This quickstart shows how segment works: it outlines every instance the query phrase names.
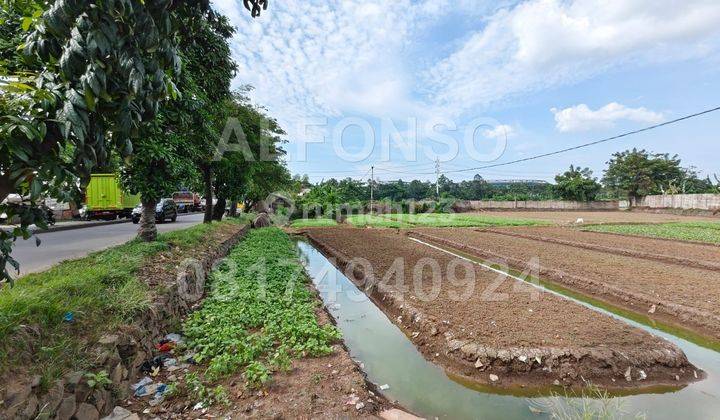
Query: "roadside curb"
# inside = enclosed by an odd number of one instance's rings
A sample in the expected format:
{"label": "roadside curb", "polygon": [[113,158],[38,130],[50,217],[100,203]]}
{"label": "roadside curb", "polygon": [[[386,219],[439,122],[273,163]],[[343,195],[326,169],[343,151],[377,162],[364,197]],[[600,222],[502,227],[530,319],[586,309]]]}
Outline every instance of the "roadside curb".
{"label": "roadside curb", "polygon": [[[33,230],[33,234],[39,234],[56,232],[88,228],[118,224],[127,223],[131,222],[131,219],[123,219],[119,220],[104,221],[94,222],[80,223],[64,226],[62,224],[53,226],[48,229],[39,229]],[[178,214],[179,217],[188,216],[201,213],[195,212],[197,213],[190,213]],[[0,226],[0,229],[8,228],[10,231],[15,227],[8,225],[6,226]]]}

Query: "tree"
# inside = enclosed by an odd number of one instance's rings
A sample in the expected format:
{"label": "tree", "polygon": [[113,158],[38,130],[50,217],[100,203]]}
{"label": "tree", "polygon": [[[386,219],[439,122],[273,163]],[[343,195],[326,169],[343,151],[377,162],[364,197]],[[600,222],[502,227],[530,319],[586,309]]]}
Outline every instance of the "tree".
{"label": "tree", "polygon": [[[135,153],[127,161],[122,173],[123,184],[131,192],[141,194],[143,209],[138,235],[142,240],[151,241],[156,240],[155,207],[160,199],[169,195],[182,185],[195,184],[200,173],[195,162],[212,154],[217,141],[219,121],[225,121],[225,115],[218,112],[223,109],[217,104],[212,104],[209,95],[219,100],[226,91],[215,92],[213,86],[196,81],[208,79],[223,86],[228,86],[233,75],[234,68],[226,38],[234,32],[225,18],[216,14],[210,9],[198,15],[196,8],[180,5],[175,11],[173,18],[176,25],[185,28],[179,35],[179,53],[182,58],[182,70],[175,81],[179,93],[169,98],[161,109],[156,124],[147,124],[139,139],[135,141]],[[212,55],[213,61],[201,61],[198,45],[216,44]]]}
{"label": "tree", "polygon": [[661,193],[663,188],[673,182],[677,182],[683,178],[683,171],[680,165],[680,160],[676,155],[671,157],[667,154],[653,154],[643,150],[634,149],[612,154],[611,160],[607,162],[608,166],[601,181],[608,190],[624,193],[632,204],[641,197],[652,194]]}
{"label": "tree", "polygon": [[[0,211],[21,215],[21,227],[10,233],[0,231],[0,264],[3,278],[10,278],[5,266],[9,263],[17,268],[17,263],[9,257],[14,238],[30,236],[27,227],[33,223],[42,223],[42,213],[37,211],[36,201],[43,193],[75,186],[77,177],[84,184],[95,166],[104,164],[114,152],[126,157],[132,154],[133,146],[145,124],[150,123],[159,112],[161,102],[177,93],[172,77],[177,76],[181,63],[175,38],[178,28],[171,19],[177,8],[183,8],[195,16],[202,16],[209,8],[209,0],[118,0],[88,3],[75,0],[37,1],[4,1],[0,26],[3,37],[0,43],[2,68],[14,72],[7,83],[2,83],[2,119],[0,125],[0,202],[13,192],[29,196],[29,202],[17,205],[0,204]],[[243,2],[255,18],[267,5],[267,0],[247,0]],[[13,52],[24,38],[24,56]],[[213,63],[206,68],[213,69],[223,63]],[[205,21],[191,17],[185,22]],[[26,38],[23,31],[32,29]]]}
{"label": "tree", "polygon": [[602,187],[592,175],[592,171],[588,168],[582,168],[571,165],[568,171],[555,177],[556,184],[554,189],[563,200],[584,201],[593,201],[600,191]]}
{"label": "tree", "polygon": [[283,142],[280,136],[285,134],[276,121],[266,115],[262,109],[253,105],[247,95],[251,87],[245,86],[233,93],[226,106],[226,117],[239,125],[238,131],[237,146],[235,151],[225,152],[222,159],[214,163],[213,170],[215,177],[213,184],[215,193],[218,200],[217,207],[213,213],[213,220],[221,220],[227,203],[231,202],[231,209],[235,209],[237,202],[243,199],[249,188],[256,165],[261,165],[263,160],[275,160],[276,154],[280,151],[279,144]]}

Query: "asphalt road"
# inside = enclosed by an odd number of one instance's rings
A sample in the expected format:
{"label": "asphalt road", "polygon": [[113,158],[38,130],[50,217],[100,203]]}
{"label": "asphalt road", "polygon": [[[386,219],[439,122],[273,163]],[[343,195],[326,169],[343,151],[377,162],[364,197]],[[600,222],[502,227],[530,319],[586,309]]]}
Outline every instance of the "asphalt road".
{"label": "asphalt road", "polygon": [[[137,233],[138,225],[130,223],[115,224],[62,231],[41,233],[37,234],[42,241],[40,246],[36,248],[34,236],[26,241],[19,238],[13,249],[12,256],[20,262],[21,275],[33,272],[41,271],[64,260],[82,257],[89,253],[124,243],[134,238]],[[175,223],[168,222],[157,225],[159,233],[186,228],[202,222],[203,214],[180,215]]]}

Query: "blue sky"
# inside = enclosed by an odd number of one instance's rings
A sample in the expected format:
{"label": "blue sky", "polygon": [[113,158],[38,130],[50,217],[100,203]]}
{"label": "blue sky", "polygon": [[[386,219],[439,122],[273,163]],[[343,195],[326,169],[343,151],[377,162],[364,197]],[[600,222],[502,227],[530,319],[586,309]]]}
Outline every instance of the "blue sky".
{"label": "blue sky", "polygon": [[[580,144],[720,105],[720,4],[715,0],[537,0],[494,2],[458,0],[411,1],[349,0],[321,2],[271,0],[268,11],[253,21],[236,0],[214,0],[215,7],[230,17],[238,31],[231,44],[240,69],[234,83],[254,85],[253,99],[266,107],[288,132],[288,164],[293,173],[308,173],[313,181],[331,177],[364,177],[372,164],[379,179],[433,179],[434,159],[439,157],[441,171],[499,163]],[[565,154],[478,172],[487,179],[525,178],[550,180],[571,164],[591,167],[599,178],[612,152],[634,147],[680,155],[685,166],[695,166],[702,175],[720,173],[720,112],[665,128]],[[447,174],[454,180],[473,178],[474,171]],[[470,147],[466,140],[468,131],[473,142]],[[415,135],[409,122],[420,128]],[[409,156],[414,146],[418,158]]]}

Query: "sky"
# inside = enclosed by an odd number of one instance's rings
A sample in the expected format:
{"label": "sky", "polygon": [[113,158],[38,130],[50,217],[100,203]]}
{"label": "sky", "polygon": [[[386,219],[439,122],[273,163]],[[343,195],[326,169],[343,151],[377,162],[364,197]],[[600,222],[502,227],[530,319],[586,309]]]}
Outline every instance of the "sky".
{"label": "sky", "polygon": [[270,0],[268,9],[254,20],[238,0],[213,0],[214,6],[231,20],[237,31],[230,44],[239,69],[233,86],[253,85],[252,99],[280,122],[287,133],[287,161],[292,174],[308,174],[313,182],[332,177],[367,179],[371,165],[378,180],[435,179],[437,160],[440,172],[457,181],[479,174],[486,179],[540,179],[549,181],[572,164],[588,167],[600,178],[612,153],[636,147],[659,153],[678,154],[684,166],[693,166],[702,176],[720,173],[720,111],[652,131],[550,157],[489,169],[459,172],[454,171],[510,161],[582,144],[720,106],[720,3],[716,0],[535,0],[516,1],[420,0],[337,0],[321,1]]}

